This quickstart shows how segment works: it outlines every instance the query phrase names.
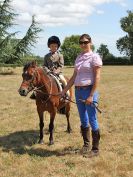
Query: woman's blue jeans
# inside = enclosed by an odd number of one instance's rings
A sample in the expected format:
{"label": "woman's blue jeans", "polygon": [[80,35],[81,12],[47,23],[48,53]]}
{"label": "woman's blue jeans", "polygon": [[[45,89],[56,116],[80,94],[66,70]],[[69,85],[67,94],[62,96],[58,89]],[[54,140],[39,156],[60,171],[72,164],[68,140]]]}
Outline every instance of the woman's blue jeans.
{"label": "woman's blue jeans", "polygon": [[[79,100],[81,99],[85,100],[89,97],[92,87],[93,86],[89,86],[85,88],[75,88],[75,96],[78,110],[79,114],[82,127],[87,128],[85,127],[91,126],[92,130],[95,131],[98,129],[99,129],[99,127],[97,119],[97,113],[96,108],[92,105],[88,105],[84,103],[81,101]],[[97,91],[96,91],[93,96],[93,102],[97,102],[98,104],[98,99],[99,95]]]}

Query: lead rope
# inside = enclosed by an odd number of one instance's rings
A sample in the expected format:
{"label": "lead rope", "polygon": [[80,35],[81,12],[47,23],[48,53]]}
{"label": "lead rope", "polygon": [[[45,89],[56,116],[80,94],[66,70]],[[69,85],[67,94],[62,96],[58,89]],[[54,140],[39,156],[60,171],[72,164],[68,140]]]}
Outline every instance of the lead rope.
{"label": "lead rope", "polygon": [[[96,109],[101,115],[102,111],[98,108],[97,104],[99,103],[95,102],[92,102],[91,105],[96,108]],[[78,103],[68,98],[63,98],[75,104],[79,104]],[[85,104],[86,104],[86,100],[80,99],[78,100],[80,101]]]}

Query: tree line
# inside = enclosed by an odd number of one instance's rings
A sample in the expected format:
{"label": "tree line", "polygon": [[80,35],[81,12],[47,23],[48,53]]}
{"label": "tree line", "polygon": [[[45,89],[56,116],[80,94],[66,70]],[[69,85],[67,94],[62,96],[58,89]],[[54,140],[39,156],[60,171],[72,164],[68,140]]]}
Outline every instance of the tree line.
{"label": "tree line", "polygon": [[[115,56],[111,53],[110,52],[107,45],[102,43],[96,51],[98,53],[99,53],[103,61],[103,64],[108,65],[106,64],[116,65],[133,64],[133,12],[131,11],[127,11],[127,16],[120,19],[120,24],[122,29],[126,34],[127,35],[121,38],[116,41],[116,46],[120,53],[126,55],[123,57],[117,57]],[[66,37],[64,41],[62,47],[61,45],[61,50],[64,56],[66,65],[73,65],[77,54],[81,52],[79,45],[79,35],[73,35],[69,37]],[[92,50],[95,50],[95,46],[92,46]]]}
{"label": "tree line", "polygon": [[[44,60],[42,58],[31,53],[31,47],[35,46],[36,43],[38,38],[38,34],[43,30],[39,27],[39,23],[36,20],[34,15],[32,16],[31,23],[24,37],[21,39],[16,38],[16,34],[19,32],[12,32],[14,33],[9,32],[11,28],[16,24],[14,24],[15,18],[19,15],[15,13],[10,4],[12,0],[3,0],[5,1],[0,1],[0,65],[3,64],[22,64],[28,60],[36,59],[41,62]],[[121,28],[126,34],[125,36],[121,38],[116,41],[116,46],[120,53],[125,55],[125,57],[117,57],[110,53],[110,52],[107,45],[105,44],[101,44],[97,50],[96,52],[99,53],[102,58],[104,64],[133,64],[133,12],[131,11],[127,11],[127,16],[120,19],[120,22]],[[70,37],[66,37],[63,42],[60,49],[64,56],[65,61],[65,65],[73,65],[77,56],[81,51],[80,47],[79,46],[79,35],[71,35]],[[91,50],[95,50],[95,46],[93,45]]]}

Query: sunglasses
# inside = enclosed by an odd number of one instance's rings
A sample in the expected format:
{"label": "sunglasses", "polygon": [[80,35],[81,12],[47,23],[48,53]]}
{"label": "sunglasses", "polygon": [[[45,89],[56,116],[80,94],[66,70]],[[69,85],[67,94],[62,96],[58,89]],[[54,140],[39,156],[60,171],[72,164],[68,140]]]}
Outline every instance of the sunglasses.
{"label": "sunglasses", "polygon": [[79,41],[79,43],[80,45],[85,44],[86,45],[90,43],[90,41]]}

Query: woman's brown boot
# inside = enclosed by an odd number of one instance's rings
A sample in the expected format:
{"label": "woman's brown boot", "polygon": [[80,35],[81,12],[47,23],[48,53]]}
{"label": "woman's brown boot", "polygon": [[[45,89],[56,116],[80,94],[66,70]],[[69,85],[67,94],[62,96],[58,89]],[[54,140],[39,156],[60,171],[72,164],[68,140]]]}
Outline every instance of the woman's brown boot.
{"label": "woman's brown boot", "polygon": [[95,131],[92,131],[92,148],[90,152],[91,153],[89,153],[83,157],[86,157],[90,158],[94,156],[98,156],[99,154],[99,147],[100,133],[99,129]]}
{"label": "woman's brown boot", "polygon": [[81,132],[83,137],[84,143],[83,148],[82,146],[81,153],[83,154],[87,154],[89,152],[90,144],[90,128],[89,127],[83,128],[81,125]]}

